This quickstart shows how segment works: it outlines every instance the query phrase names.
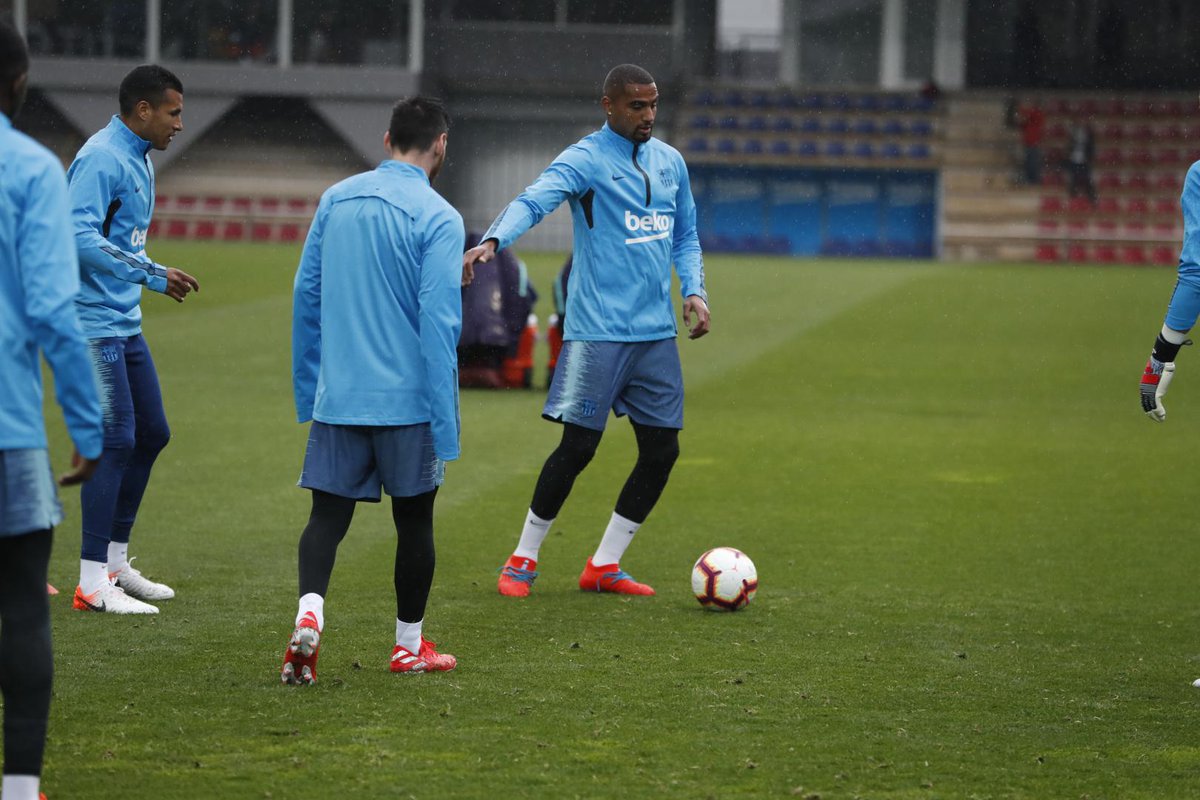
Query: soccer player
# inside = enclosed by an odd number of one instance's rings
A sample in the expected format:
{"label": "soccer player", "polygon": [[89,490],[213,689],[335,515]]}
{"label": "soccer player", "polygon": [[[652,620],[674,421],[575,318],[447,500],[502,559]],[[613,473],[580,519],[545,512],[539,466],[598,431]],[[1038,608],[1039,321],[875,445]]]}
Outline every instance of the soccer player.
{"label": "soccer player", "polygon": [[27,88],[28,58],[24,40],[11,26],[0,22],[0,186],[0,342],[0,481],[0,693],[3,697],[4,762],[0,796],[5,800],[38,800],[53,673],[50,620],[46,581],[53,527],[62,521],[62,511],[55,494],[42,412],[43,395],[39,349],[54,372],[56,394],[76,449],[72,469],[58,480],[64,486],[86,481],[96,468],[102,447],[101,409],[96,384],[73,301],[80,285],[76,250],[70,228],[66,180],[60,163],[52,153],[12,127],[12,120],[22,104]]}
{"label": "soccer player", "polygon": [[1140,397],[1143,410],[1152,421],[1163,422],[1166,417],[1166,409],[1162,402],[1174,373],[1176,356],[1183,344],[1190,344],[1186,336],[1200,316],[1200,162],[1195,162],[1187,172],[1181,197],[1181,208],[1184,220],[1184,236],[1179,262],[1177,283],[1170,300],[1164,323],[1154,343],[1151,355],[1143,371],[1140,386]]}
{"label": "soccer player", "polygon": [[396,600],[396,639],[390,662],[391,672],[414,673],[454,669],[456,657],[442,653],[421,632],[434,571],[433,505],[447,462],[460,456],[456,344],[462,327],[461,266],[465,235],[462,217],[431,187],[445,159],[450,119],[442,103],[432,98],[414,97],[395,104],[383,143],[389,155],[376,169],[341,181],[323,194],[307,237],[295,281],[293,327],[293,382],[298,421],[312,421],[299,485],[312,491],[311,515],[299,541],[299,602],[294,632],[286,649],[281,677],[286,684],[314,684],[324,615],[324,601],[338,546],[349,528],[358,501],[379,502],[382,488],[390,497],[397,537],[394,576]]}
{"label": "soccer player", "polygon": [[181,302],[200,285],[190,274],[152,262],[145,251],[155,198],[155,178],[149,150],[164,150],[182,129],[183,91],[179,78],[160,66],[144,65],[133,69],[119,85],[119,114],[84,144],[68,171],[71,214],[80,263],[81,289],[76,304],[100,386],[104,412],[104,452],[95,475],[82,489],[82,537],[80,579],[73,601],[74,609],[121,614],[154,614],[159,610],[149,602],[173,598],[171,587],[149,580],[131,565],[128,555],[130,534],[156,458],[170,437],[155,366],[142,332],[140,304],[143,286]]}
{"label": "soccer player", "polygon": [[615,67],[605,79],[601,103],[606,115],[605,126],[564,150],[534,182],[502,211],[479,244],[464,255],[465,271],[477,261],[488,261],[566,200],[570,204],[574,225],[573,266],[567,300],[564,344],[542,415],[563,424],[562,440],[542,467],[517,547],[501,571],[497,587],[503,596],[524,597],[531,592],[541,545],[578,476],[592,458],[604,431],[609,410],[631,419],[639,454],[597,549],[578,580],[582,590],[651,596],[655,591],[620,569],[619,560],[662,493],[679,452],[678,435],[683,419],[683,388],[670,286],[672,262],[681,282],[683,320],[693,340],[709,332],[710,318],[687,167],[678,151],[652,136],[659,96],[653,77],[641,67],[627,64]]}

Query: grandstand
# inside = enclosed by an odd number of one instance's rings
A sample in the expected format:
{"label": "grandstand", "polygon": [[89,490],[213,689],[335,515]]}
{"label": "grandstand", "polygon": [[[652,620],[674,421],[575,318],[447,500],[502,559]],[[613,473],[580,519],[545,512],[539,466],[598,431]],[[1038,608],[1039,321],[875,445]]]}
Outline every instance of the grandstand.
{"label": "grandstand", "polygon": [[[252,0],[233,17],[222,3],[202,2],[188,15],[167,0],[148,2],[139,16],[125,3],[91,0],[70,16],[60,4],[7,0],[0,9],[26,29],[35,54],[32,101],[20,122],[68,162],[77,148],[113,112],[113,89],[124,71],[140,60],[162,60],[183,76],[187,91],[186,130],[169,151],[155,155],[159,174],[156,237],[287,242],[302,239],[316,199],[328,185],[377,161],[388,104],[397,96],[423,89],[446,96],[456,117],[449,167],[439,187],[478,229],[564,145],[596,125],[596,82],[617,53],[663,77],[664,103],[657,134],[683,151],[692,169],[706,248],[714,251],[1151,264],[1174,264],[1181,232],[1177,201],[1182,175],[1200,151],[1189,139],[1200,129],[1194,97],[1180,92],[1146,91],[1142,85],[1170,86],[1161,57],[1130,33],[1121,71],[1081,32],[1061,54],[1043,48],[1025,64],[999,55],[1025,6],[1012,2],[990,10],[938,0],[878,0],[878,19],[793,0],[753,3],[781,14],[773,35],[749,18],[742,38],[728,39],[739,23],[737,7],[712,0],[645,3],[427,3],[420,0],[374,0],[363,7],[375,22],[364,27],[351,10],[277,0]],[[1016,90],[1041,100],[1048,114],[1045,183],[1031,188],[1016,181],[1017,133],[1003,124],[1006,102]],[[1088,116],[1097,134],[1097,205],[1067,197],[1061,162],[1071,119]],[[526,237],[528,247],[562,249],[570,244],[570,220],[562,209]],[[1063,24],[1051,12],[1037,11],[1043,41]]]}

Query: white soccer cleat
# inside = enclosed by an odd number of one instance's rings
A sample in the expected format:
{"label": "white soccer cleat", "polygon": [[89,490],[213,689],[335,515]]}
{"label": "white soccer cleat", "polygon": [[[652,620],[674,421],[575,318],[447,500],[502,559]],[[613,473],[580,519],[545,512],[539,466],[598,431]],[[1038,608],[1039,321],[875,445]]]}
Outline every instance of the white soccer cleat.
{"label": "white soccer cleat", "polygon": [[76,588],[72,605],[75,610],[119,614],[159,614],[158,608],[128,595],[120,588],[106,581],[100,588],[91,594],[85,595],[80,586]]}
{"label": "white soccer cleat", "polygon": [[175,593],[173,589],[165,584],[152,581],[144,577],[140,571],[132,567],[132,558],[129,563],[119,572],[109,574],[109,578],[120,588],[132,597],[145,601],[158,601],[171,599],[175,597]]}

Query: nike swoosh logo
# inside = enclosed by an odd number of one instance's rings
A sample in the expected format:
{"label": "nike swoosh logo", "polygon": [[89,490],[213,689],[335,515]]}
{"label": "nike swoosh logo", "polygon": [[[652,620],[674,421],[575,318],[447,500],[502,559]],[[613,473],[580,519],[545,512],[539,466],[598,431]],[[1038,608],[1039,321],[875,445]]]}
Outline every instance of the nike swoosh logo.
{"label": "nike swoosh logo", "polygon": [[90,608],[95,611],[102,612],[106,612],[106,603],[102,601],[99,605],[90,602],[85,598],[81,598],[84,604]]}
{"label": "nike swoosh logo", "polygon": [[617,175],[613,175],[611,180],[616,181],[623,180],[625,176]]}

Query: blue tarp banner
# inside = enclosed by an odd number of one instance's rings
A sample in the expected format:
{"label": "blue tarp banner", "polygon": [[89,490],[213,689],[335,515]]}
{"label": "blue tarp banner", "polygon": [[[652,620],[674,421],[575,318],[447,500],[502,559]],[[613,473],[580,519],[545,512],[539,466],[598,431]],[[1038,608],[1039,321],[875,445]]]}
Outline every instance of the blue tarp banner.
{"label": "blue tarp banner", "polygon": [[698,165],[690,168],[703,247],[711,251],[756,252],[798,255],[830,255],[928,257],[933,256],[937,208],[936,172],[928,171],[885,171],[829,169],[787,169]]}

